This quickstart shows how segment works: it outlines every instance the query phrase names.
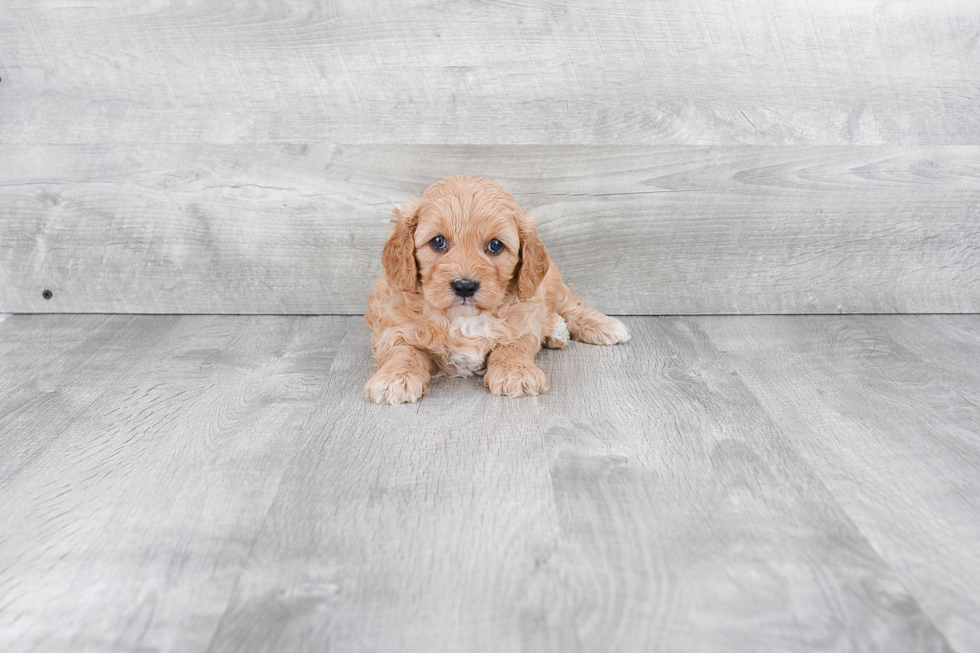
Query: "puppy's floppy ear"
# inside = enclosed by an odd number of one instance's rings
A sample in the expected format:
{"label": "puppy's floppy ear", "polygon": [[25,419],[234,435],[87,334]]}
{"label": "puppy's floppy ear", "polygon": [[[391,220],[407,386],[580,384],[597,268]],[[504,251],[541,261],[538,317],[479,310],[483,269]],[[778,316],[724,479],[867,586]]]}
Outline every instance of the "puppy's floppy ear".
{"label": "puppy's floppy ear", "polygon": [[520,260],[517,273],[517,293],[519,301],[524,301],[532,297],[549,269],[550,262],[544,245],[538,236],[532,221],[529,217],[524,216],[519,221],[520,251]]}
{"label": "puppy's floppy ear", "polygon": [[382,254],[382,261],[388,281],[391,285],[400,290],[413,292],[419,290],[420,286],[418,275],[418,268],[415,256],[415,248],[414,237],[419,218],[418,211],[419,204],[408,204],[403,208],[396,208],[392,219],[393,231],[385,243]]}

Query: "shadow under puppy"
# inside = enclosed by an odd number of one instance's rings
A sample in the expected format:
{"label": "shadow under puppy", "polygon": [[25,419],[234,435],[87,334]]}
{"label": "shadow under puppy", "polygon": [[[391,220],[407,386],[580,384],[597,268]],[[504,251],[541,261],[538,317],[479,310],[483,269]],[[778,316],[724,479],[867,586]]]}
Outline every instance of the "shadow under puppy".
{"label": "shadow under puppy", "polygon": [[513,397],[535,395],[548,390],[547,378],[534,361],[541,346],[563,349],[570,337],[587,343],[608,345],[627,341],[631,337],[624,324],[587,306],[564,284],[528,216],[505,189],[489,179],[461,174],[430,185],[418,202],[394,210],[393,230],[382,251],[383,270],[369,297],[365,319],[371,331],[376,366],[364,389],[364,399],[383,405],[418,401],[427,391],[431,375],[462,376],[484,373],[484,385],[492,394]]}

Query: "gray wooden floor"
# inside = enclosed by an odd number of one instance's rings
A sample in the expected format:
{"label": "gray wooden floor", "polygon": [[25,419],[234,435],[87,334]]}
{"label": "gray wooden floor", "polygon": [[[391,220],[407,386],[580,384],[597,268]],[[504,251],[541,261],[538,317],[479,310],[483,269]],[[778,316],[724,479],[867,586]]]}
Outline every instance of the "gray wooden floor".
{"label": "gray wooden floor", "polygon": [[371,364],[368,334],[359,317],[14,316],[0,322],[0,647],[5,651],[119,650],[216,651],[977,651],[980,638],[980,316],[867,316],[626,318],[635,335],[628,345],[602,349],[579,344],[538,357],[553,383],[550,394],[521,400],[491,398],[474,379],[437,380],[420,405],[381,407],[361,402],[360,389]]}

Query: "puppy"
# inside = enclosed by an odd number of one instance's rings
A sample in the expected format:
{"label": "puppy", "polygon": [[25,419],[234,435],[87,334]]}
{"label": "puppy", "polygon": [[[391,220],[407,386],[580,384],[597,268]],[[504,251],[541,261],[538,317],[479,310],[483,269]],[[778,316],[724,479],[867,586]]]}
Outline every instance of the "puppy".
{"label": "puppy", "polygon": [[431,375],[462,376],[484,374],[484,385],[492,394],[513,397],[532,396],[549,390],[545,373],[533,362],[541,346],[563,349],[570,337],[587,343],[608,345],[629,341],[630,335],[624,324],[585,305],[565,284],[537,234],[531,219],[518,206],[514,198],[496,182],[476,176],[460,175],[441,180],[428,188],[419,201],[394,210],[393,229],[382,250],[383,271],[370,294],[365,320],[372,333],[372,345],[376,366],[364,389],[364,399],[381,404],[413,403],[427,393]]}

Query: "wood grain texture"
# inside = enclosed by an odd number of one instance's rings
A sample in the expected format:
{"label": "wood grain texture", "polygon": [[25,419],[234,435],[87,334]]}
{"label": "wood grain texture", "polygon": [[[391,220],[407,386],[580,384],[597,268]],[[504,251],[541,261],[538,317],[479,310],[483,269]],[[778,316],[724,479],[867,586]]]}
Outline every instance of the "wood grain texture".
{"label": "wood grain texture", "polygon": [[390,411],[362,401],[359,394],[372,364],[367,329],[348,333],[331,370],[332,385],[326,399],[334,408],[331,427],[297,454],[218,630],[210,651],[299,650],[518,650],[521,646],[520,620],[526,582],[559,530],[551,489],[547,457],[537,432],[541,413],[535,403],[494,400],[481,386],[481,379],[437,380],[421,404],[396,406]]}
{"label": "wood grain texture", "polygon": [[331,359],[352,318],[223,318],[191,317],[15,316],[0,327],[0,453],[0,498],[3,526],[0,530],[0,647],[5,651],[205,650],[296,444],[320,429],[321,391]]}
{"label": "wood grain texture", "polygon": [[977,427],[976,316],[627,318],[635,338],[627,345],[604,349],[574,343],[565,351],[544,351],[537,359],[552,379],[552,392],[531,400],[491,398],[476,379],[439,379],[418,406],[378,407],[358,398],[371,364],[368,335],[359,318],[200,316],[12,316],[0,325],[0,501],[0,647],[5,651],[167,650],[670,651],[969,651],[976,648],[976,564],[970,557],[977,534]]}
{"label": "wood grain texture", "polygon": [[980,324],[976,315],[948,316],[923,315],[911,320],[891,320],[884,316],[871,318],[877,330],[884,330],[892,340],[924,362],[932,365],[932,371],[947,385],[957,390],[968,401],[980,407],[980,334]]}
{"label": "wood grain texture", "polygon": [[0,114],[5,118],[0,143],[226,143],[268,141],[352,143],[671,144],[835,145],[854,144],[979,145],[980,74],[980,6],[969,0],[882,3],[877,0],[785,0],[666,3],[511,1],[507,3],[361,0],[320,3],[286,0],[242,3],[226,0],[88,2],[12,0],[0,25]]}
{"label": "wood grain texture", "polygon": [[35,460],[43,455],[55,440],[66,432],[70,424],[91,409],[93,403],[106,396],[114,386],[145,354],[146,348],[129,346],[134,342],[151,342],[173,330],[174,318],[163,318],[149,322],[122,316],[81,316],[76,320],[66,321],[38,318],[32,321],[22,317],[4,322],[2,328],[3,411],[0,418],[4,444],[3,454],[0,458],[0,488],[16,482],[17,478]]}
{"label": "wood grain texture", "polygon": [[846,511],[957,651],[971,651],[980,648],[980,559],[976,554],[980,531],[980,440],[980,387],[978,383],[980,316],[874,316],[856,317],[740,318],[736,319],[702,318],[698,321],[744,381]]}
{"label": "wood grain texture", "polygon": [[418,406],[380,407],[360,401],[359,393],[370,358],[367,333],[349,331],[331,370],[330,400],[336,407],[334,425],[296,454],[210,648],[214,651],[316,650],[497,651],[949,650],[946,642],[740,382],[730,375],[726,362],[689,320],[630,319],[635,336],[628,347],[600,348],[577,345],[564,352],[545,352],[538,360],[551,376],[553,391],[535,399],[508,401],[488,397],[477,379],[439,380]]}
{"label": "wood grain texture", "polygon": [[141,1],[12,0],[0,27],[0,312],[62,312],[358,314],[376,273],[388,209],[442,176],[466,171],[491,175],[508,184],[536,214],[554,257],[584,296],[605,312],[641,314],[904,312],[980,312],[980,185],[977,178],[980,102],[980,5],[972,1],[774,0],[723,3],[527,2],[345,0],[323,4],[295,0]]}
{"label": "wood grain texture", "polygon": [[225,313],[360,314],[377,273],[391,208],[421,193],[433,180],[462,171],[491,176],[507,186],[536,219],[545,242],[567,281],[598,309],[615,314],[980,312],[980,147],[875,147],[773,148],[557,147],[261,145],[148,145],[124,146],[36,145],[26,157],[17,149],[0,149],[0,278],[0,310],[18,312]]}

